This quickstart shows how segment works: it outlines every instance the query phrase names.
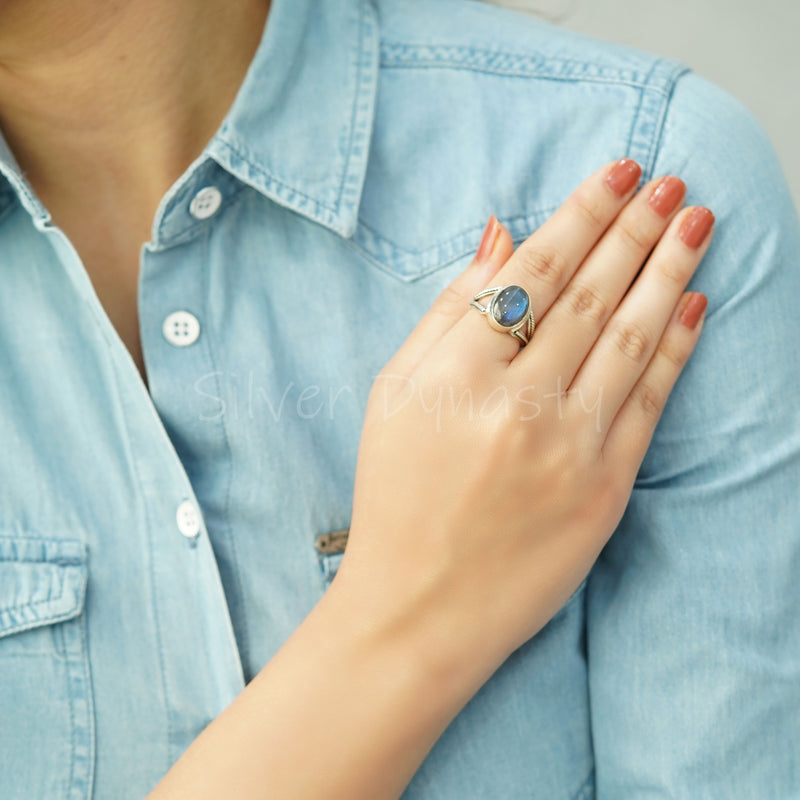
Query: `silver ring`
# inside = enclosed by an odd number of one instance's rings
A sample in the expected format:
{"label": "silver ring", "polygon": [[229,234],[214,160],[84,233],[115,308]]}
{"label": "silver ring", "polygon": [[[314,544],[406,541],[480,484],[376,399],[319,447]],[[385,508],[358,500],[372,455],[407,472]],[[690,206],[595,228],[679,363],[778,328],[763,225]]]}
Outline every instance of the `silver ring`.
{"label": "silver ring", "polygon": [[[499,331],[509,333],[520,341],[523,346],[527,344],[534,332],[535,322],[528,293],[521,287],[515,285],[503,286],[486,289],[476,294],[470,304],[484,315],[492,328]],[[491,295],[491,299],[485,306],[477,301]]]}

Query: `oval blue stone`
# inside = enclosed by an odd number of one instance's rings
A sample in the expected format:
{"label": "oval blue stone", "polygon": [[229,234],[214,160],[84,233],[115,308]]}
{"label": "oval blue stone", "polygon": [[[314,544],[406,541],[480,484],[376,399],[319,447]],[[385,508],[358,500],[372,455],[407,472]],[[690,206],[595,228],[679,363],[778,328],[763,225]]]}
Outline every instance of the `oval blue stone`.
{"label": "oval blue stone", "polygon": [[492,304],[492,315],[496,322],[503,327],[512,328],[524,320],[529,310],[529,298],[527,292],[522,287],[512,285],[504,288],[496,295]]}

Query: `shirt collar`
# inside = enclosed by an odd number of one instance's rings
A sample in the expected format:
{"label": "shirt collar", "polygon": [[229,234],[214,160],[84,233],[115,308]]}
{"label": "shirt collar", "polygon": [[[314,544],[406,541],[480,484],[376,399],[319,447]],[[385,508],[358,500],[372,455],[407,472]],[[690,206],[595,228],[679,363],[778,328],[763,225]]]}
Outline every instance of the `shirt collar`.
{"label": "shirt collar", "polygon": [[343,3],[339,0],[273,0],[264,36],[232,108],[206,152],[238,178],[279,203],[347,237],[354,232],[366,169],[374,112],[378,72],[379,34],[375,10],[369,0]]}
{"label": "shirt collar", "polygon": [[18,197],[25,208],[36,220],[48,220],[49,215],[31,189],[22,172],[1,131],[0,132],[0,218],[8,211]]}
{"label": "shirt collar", "polygon": [[[357,0],[344,4],[337,0],[273,0],[265,33],[235,101],[205,153],[240,180],[279,203],[347,237],[354,233],[367,162],[378,77],[379,35],[376,12],[370,0]],[[0,178],[0,216],[16,194],[32,216],[44,220],[48,215],[31,191],[0,133]]]}

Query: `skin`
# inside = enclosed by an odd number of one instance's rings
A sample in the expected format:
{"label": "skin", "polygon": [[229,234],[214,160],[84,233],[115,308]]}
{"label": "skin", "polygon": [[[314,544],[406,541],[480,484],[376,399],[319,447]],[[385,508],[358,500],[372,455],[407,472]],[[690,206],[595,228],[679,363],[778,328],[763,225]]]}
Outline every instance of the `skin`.
{"label": "skin", "polygon": [[[691,208],[658,215],[649,202],[657,180],[637,193],[614,191],[610,163],[578,187],[557,213],[516,251],[502,225],[491,252],[468,267],[441,295],[379,377],[370,397],[359,456],[349,544],[335,582],[289,640],[240,695],[196,740],[149,796],[154,800],[220,798],[397,798],[446,726],[511,652],[538,632],[582,581],[621,517],[666,398],[701,334],[702,318],[692,327],[684,289],[709,244],[710,232],[697,247],[682,239]],[[241,15],[229,13],[230,2],[131,0],[115,4],[89,0],[74,4],[25,0],[0,2],[0,124],[35,189],[75,245],[112,320],[141,368],[134,302],[139,250],[162,194],[192,161],[222,120],[257,44],[254,33],[266,16],[266,4],[241,1]],[[537,327],[532,343],[521,352],[515,338],[492,330],[468,302],[481,288],[509,284],[523,285],[533,298]],[[494,414],[468,414],[467,405],[440,415],[430,413],[430,398],[450,389],[471,393],[477,410],[499,394],[510,399]],[[566,392],[559,402],[544,398],[559,386]],[[602,396],[596,414],[584,406]],[[415,389],[411,401],[402,403],[407,386]]]}
{"label": "skin", "polygon": [[101,302],[144,378],[145,372],[139,336],[136,294],[141,246],[148,240],[159,200],[199,154],[216,131],[235,96],[258,45],[269,8],[268,0],[209,1],[179,0],[166,3],[155,0],[78,0],[68,3],[61,0],[0,0],[0,128],[33,188],[80,255]]}
{"label": "skin", "polygon": [[[379,377],[370,398],[360,451],[349,543],[333,585],[290,639],[236,700],[201,734],[153,793],[152,799],[246,797],[397,799],[447,724],[512,652],[539,631],[581,582],[621,518],[637,472],[670,389],[700,336],[702,317],[694,328],[681,321],[696,295],[682,293],[708,245],[710,233],[698,249],[687,245],[679,236],[691,208],[660,217],[647,202],[658,182],[649,183],[635,198],[614,196],[605,180],[610,164],[584,183],[555,215],[513,254],[510,236],[504,228],[488,261],[474,263],[444,292]],[[492,331],[467,302],[479,289],[513,282],[533,289],[539,322],[532,344],[521,353],[512,337]],[[511,400],[508,413],[482,419],[464,412],[438,418],[427,409],[440,387],[472,390],[476,408],[501,385],[515,398],[520,388],[536,383],[549,393],[559,379],[571,393],[558,404],[542,402],[541,414],[523,425],[531,407]],[[578,388],[593,398],[602,384],[606,400],[601,415],[587,414],[576,396]],[[427,403],[405,400],[397,378],[409,379]],[[575,302],[589,285],[596,290],[596,303]],[[314,769],[307,769],[309,752],[314,754]],[[630,285],[652,248],[641,275]]]}

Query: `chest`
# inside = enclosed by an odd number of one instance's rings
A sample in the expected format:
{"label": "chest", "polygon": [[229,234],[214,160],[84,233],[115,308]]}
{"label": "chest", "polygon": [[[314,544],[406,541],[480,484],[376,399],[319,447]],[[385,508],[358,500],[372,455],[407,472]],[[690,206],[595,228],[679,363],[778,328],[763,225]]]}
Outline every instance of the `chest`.
{"label": "chest", "polygon": [[137,293],[139,270],[138,252],[117,253],[103,253],[102,251],[83,259],[85,267],[101,303],[112,324],[134,361],[141,375],[145,379],[145,371],[139,326],[139,319]]}
{"label": "chest", "polygon": [[63,217],[59,225],[76,251],[103,309],[132,358],[140,374],[145,378],[145,372],[139,324],[138,285],[140,270],[140,253],[143,242],[148,238],[146,215],[126,214],[119,210],[111,220],[93,215],[93,224],[87,225],[84,218],[80,220],[70,216]]}

